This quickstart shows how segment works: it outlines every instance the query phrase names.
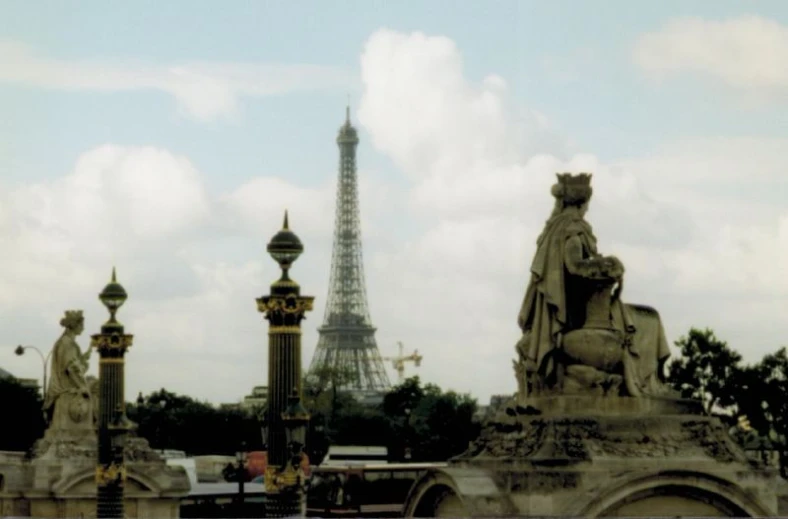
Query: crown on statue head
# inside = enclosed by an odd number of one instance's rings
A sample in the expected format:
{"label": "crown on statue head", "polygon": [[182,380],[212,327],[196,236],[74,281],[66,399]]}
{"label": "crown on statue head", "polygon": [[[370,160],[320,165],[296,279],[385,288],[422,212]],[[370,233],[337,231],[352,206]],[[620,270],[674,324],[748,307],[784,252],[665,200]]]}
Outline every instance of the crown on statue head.
{"label": "crown on statue head", "polygon": [[60,325],[67,328],[71,328],[80,324],[84,322],[84,316],[82,310],[65,310],[64,316],[61,320]]}
{"label": "crown on statue head", "polygon": [[592,192],[591,183],[592,174],[588,173],[582,173],[575,175],[568,173],[556,173],[558,182],[552,187],[551,191],[554,197],[558,198],[569,204],[573,204],[582,203],[590,199]]}
{"label": "crown on statue head", "polygon": [[561,174],[556,174],[559,183],[566,186],[579,187],[590,187],[591,177],[592,179],[592,174],[588,173],[582,173],[575,175],[570,174],[572,173],[565,173]]}

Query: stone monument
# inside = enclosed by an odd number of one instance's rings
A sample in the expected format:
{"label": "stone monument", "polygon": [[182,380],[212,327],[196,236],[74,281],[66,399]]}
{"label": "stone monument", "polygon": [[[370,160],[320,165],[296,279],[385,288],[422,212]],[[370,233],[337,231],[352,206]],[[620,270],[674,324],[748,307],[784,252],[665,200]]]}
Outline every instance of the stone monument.
{"label": "stone monument", "polygon": [[584,217],[592,195],[591,174],[560,174],[552,189],[555,207],[537,241],[537,249],[530,267],[530,279],[517,321],[523,333],[516,346],[517,359],[513,362],[518,391],[508,404],[485,423],[478,439],[461,455],[451,460],[447,468],[431,471],[413,485],[404,508],[408,517],[474,516],[769,516],[786,513],[777,507],[783,483],[774,469],[749,459],[717,419],[705,415],[699,402],[679,399],[665,384],[663,367],[670,354],[659,315],[653,308],[622,302],[624,266],[618,258],[601,254],[591,227]]}
{"label": "stone monument", "polygon": [[[82,310],[68,310],[59,323],[65,329],[53,348],[50,379],[43,407],[50,417],[46,432],[29,453],[0,453],[0,517],[95,517],[97,490],[96,475],[97,441],[96,418],[97,379],[87,375],[91,349],[83,352],[76,339],[84,330],[84,319]],[[190,487],[184,468],[168,466],[149,446],[146,440],[132,435],[125,442],[124,455],[127,463],[126,496],[126,517],[178,517],[181,497],[187,495]]]}
{"label": "stone monument", "polygon": [[42,458],[56,457],[65,450],[91,449],[95,441],[95,423],[93,390],[87,378],[87,371],[92,350],[88,348],[84,353],[77,342],[77,337],[84,332],[84,319],[82,310],[67,310],[59,323],[65,330],[53,346],[49,382],[44,400],[44,412],[49,418],[49,425],[42,440],[37,443],[38,452]]}

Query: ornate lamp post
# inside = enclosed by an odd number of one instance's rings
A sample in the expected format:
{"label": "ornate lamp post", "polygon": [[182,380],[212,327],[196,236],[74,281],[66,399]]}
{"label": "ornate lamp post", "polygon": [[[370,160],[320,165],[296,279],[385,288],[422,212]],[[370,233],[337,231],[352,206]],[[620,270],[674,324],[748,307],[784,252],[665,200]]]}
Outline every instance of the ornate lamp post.
{"label": "ornate lamp post", "polygon": [[53,349],[51,349],[46,356],[35,346],[28,346],[18,345],[15,350],[15,354],[19,356],[23,356],[26,350],[30,350],[34,351],[38,354],[42,361],[43,370],[42,387],[42,394],[44,398],[46,398],[47,382],[47,365],[51,355]]}
{"label": "ornate lamp post", "polygon": [[306,409],[302,406],[300,396],[295,389],[289,399],[288,407],[282,414],[282,419],[284,423],[287,443],[292,455],[290,465],[293,467],[300,467],[301,463],[301,458],[306,442],[306,437],[310,416]]}
{"label": "ornate lamp post", "polygon": [[312,310],[314,297],[300,295],[300,286],[289,278],[288,272],[293,263],[303,251],[303,246],[299,238],[289,229],[287,212],[285,212],[283,227],[271,240],[267,247],[268,252],[278,263],[282,271],[281,278],[272,284],[270,295],[257,299],[258,311],[262,312],[269,322],[268,399],[266,414],[268,463],[265,475],[266,501],[266,516],[271,517],[287,517],[303,514],[303,478],[298,475],[298,468],[294,467],[294,448],[298,445],[299,460],[305,442],[306,426],[309,416],[300,404],[302,374],[301,369],[301,323],[307,311]]}
{"label": "ornate lamp post", "polygon": [[101,333],[92,336],[91,345],[99,352],[99,377],[98,456],[96,473],[97,491],[97,518],[124,518],[124,485],[126,477],[124,458],[124,448],[128,431],[131,424],[125,414],[124,381],[125,353],[132,344],[133,336],[125,333],[123,325],[116,320],[115,314],[127,299],[127,292],[116,280],[116,275],[114,267],[111,281],[98,296],[110,313],[110,318],[101,328]]}
{"label": "ornate lamp post", "polygon": [[305,516],[305,501],[303,493],[305,478],[302,468],[302,461],[310,415],[302,405],[298,391],[294,389],[289,399],[288,406],[282,414],[282,419],[285,429],[287,446],[290,452],[290,457],[280,476],[287,489],[288,499],[293,505],[293,511],[297,510],[298,515]]}
{"label": "ornate lamp post", "polygon": [[240,444],[239,449],[236,453],[236,478],[238,485],[238,492],[237,503],[238,513],[237,517],[245,517],[244,503],[245,499],[245,479],[247,474],[246,467],[246,460],[247,456],[246,449],[246,442],[242,441]]}
{"label": "ornate lamp post", "polygon": [[412,457],[411,442],[411,416],[412,410],[408,407],[404,409],[405,418],[404,425],[405,432],[404,437],[404,458],[406,462],[410,461]]}
{"label": "ornate lamp post", "polygon": [[267,442],[268,440],[268,432],[267,411],[266,407],[261,414],[261,429],[263,450],[267,452],[268,448]]}

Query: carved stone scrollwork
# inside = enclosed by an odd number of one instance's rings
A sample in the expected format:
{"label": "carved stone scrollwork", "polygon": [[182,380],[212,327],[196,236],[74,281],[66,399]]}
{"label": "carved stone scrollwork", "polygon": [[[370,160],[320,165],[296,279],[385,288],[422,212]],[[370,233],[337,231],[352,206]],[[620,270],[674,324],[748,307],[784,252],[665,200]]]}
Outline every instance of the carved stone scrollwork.
{"label": "carved stone scrollwork", "polygon": [[127,462],[154,462],[159,461],[162,459],[157,452],[151,449],[147,440],[139,437],[129,437],[126,441],[124,452],[124,457]]}
{"label": "carved stone scrollwork", "polygon": [[713,424],[705,421],[691,421],[683,424],[685,430],[690,439],[698,444],[702,448],[706,455],[722,462],[732,462],[738,459],[731,447],[731,442],[722,424],[720,423]]}
{"label": "carved stone scrollwork", "polygon": [[492,458],[526,460],[538,465],[570,463],[590,460],[596,457],[653,458],[676,456],[706,457],[724,463],[744,460],[743,456],[736,453],[725,435],[724,427],[712,419],[698,418],[681,418],[663,419],[656,417],[623,417],[616,419],[569,417],[527,417],[519,416],[503,423],[492,423],[483,429],[482,433],[456,461]]}
{"label": "carved stone scrollwork", "polygon": [[577,473],[569,472],[557,472],[541,471],[537,473],[511,473],[509,489],[512,492],[524,492],[530,494],[543,494],[560,490],[576,488],[580,485],[580,477]]}
{"label": "carved stone scrollwork", "polygon": [[78,439],[67,438],[62,435],[52,435],[49,437],[44,437],[35,444],[33,450],[33,457],[46,457],[57,459],[68,459],[77,460],[81,459],[90,460],[94,460],[96,456],[96,443],[95,436]]}
{"label": "carved stone scrollwork", "polygon": [[471,458],[479,456],[505,457],[509,455],[519,457],[527,457],[536,452],[542,444],[546,428],[546,423],[542,421],[536,421],[523,428],[517,428],[508,432],[503,432],[494,424],[487,428],[469,447],[468,451],[459,458]]}

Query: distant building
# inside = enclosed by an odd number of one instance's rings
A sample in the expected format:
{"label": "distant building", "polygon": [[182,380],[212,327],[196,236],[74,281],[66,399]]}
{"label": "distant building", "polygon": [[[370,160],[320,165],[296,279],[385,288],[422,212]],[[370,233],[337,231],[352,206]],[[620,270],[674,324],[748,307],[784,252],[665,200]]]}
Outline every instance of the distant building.
{"label": "distant building", "polygon": [[16,381],[24,387],[32,389],[39,390],[40,388],[39,383],[37,379],[22,378],[18,378],[9,372],[0,367],[0,380],[8,380],[8,379]]}
{"label": "distant building", "polygon": [[483,422],[490,418],[510,400],[512,399],[512,395],[492,395],[488,405],[479,405],[473,417],[474,420],[478,422]]}
{"label": "distant building", "polygon": [[267,400],[268,386],[256,386],[252,388],[251,393],[243,397],[241,401],[237,403],[225,403],[219,404],[219,409],[229,411],[243,411],[250,415],[259,415],[266,406]]}
{"label": "distant building", "polygon": [[251,413],[259,412],[261,410],[266,407],[268,395],[268,386],[255,386],[250,394],[245,396],[240,405],[241,409]]}

